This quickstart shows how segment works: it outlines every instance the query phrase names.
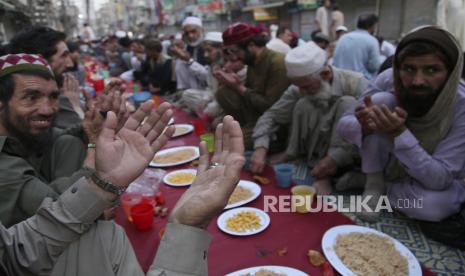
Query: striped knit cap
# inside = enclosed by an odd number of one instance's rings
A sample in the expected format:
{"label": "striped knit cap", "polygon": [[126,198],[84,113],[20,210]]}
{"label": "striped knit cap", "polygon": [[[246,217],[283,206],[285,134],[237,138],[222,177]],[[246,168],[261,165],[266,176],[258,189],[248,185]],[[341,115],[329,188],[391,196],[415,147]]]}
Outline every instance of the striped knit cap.
{"label": "striped knit cap", "polygon": [[10,54],[0,57],[0,77],[26,70],[32,69],[37,70],[42,70],[52,75],[53,77],[53,72],[51,68],[45,59],[38,55],[21,53],[19,54]]}

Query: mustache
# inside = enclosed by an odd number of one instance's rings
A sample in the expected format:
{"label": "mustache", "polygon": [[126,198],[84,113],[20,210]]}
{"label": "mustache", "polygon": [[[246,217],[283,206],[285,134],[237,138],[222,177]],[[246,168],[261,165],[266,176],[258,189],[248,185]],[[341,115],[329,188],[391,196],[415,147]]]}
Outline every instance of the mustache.
{"label": "mustache", "polygon": [[37,121],[41,121],[54,120],[52,119],[56,116],[52,115],[48,116],[39,115],[37,116],[31,117],[31,120]]}
{"label": "mustache", "polygon": [[427,92],[429,94],[434,94],[437,92],[434,89],[428,86],[420,86],[412,85],[410,86],[405,88],[404,91],[405,92],[409,93],[420,92]]}

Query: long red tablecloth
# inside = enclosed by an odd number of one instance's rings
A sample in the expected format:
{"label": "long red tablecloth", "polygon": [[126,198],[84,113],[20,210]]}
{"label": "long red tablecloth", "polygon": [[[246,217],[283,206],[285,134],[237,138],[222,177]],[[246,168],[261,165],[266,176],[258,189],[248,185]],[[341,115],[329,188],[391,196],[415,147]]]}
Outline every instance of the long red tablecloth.
{"label": "long red tablecloth", "polygon": [[[353,223],[350,219],[339,213],[309,213],[305,214],[291,213],[276,213],[268,212],[271,222],[269,227],[264,231],[256,235],[245,237],[236,237],[223,233],[217,226],[215,217],[208,228],[209,233],[213,236],[213,241],[209,249],[208,258],[209,274],[214,276],[229,273],[244,268],[262,265],[280,265],[292,267],[313,275],[322,275],[320,269],[312,266],[309,262],[306,254],[309,249],[319,250],[321,253],[321,240],[324,233],[333,226]],[[152,230],[145,232],[138,231],[126,218],[123,211],[119,208],[115,219],[125,230],[131,242],[137,257],[144,271],[148,270],[152,262],[159,244],[159,232],[168,223],[166,218],[156,217]],[[263,195],[290,195],[290,190],[276,187],[273,170],[268,167],[263,174],[270,179],[271,183],[262,186],[262,194],[258,198],[245,206],[263,209]],[[172,209],[178,199],[187,188],[178,187],[171,187],[161,184],[160,188],[166,199],[166,206]],[[191,134],[170,140],[165,148],[188,145],[198,145],[199,139],[195,134]],[[174,117],[176,123],[188,123],[193,119],[183,112],[176,109]],[[252,176],[248,171],[243,171],[240,179],[252,180]],[[277,251],[287,248],[287,254],[280,256]],[[423,269],[423,275],[434,275],[427,270]],[[186,167],[186,165],[168,169],[168,171]]]}

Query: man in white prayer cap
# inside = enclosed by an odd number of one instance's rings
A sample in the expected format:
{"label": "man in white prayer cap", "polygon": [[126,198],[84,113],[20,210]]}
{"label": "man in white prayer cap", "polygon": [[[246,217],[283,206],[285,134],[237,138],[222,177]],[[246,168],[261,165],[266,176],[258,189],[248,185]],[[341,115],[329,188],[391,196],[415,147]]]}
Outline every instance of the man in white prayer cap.
{"label": "man in white prayer cap", "polygon": [[188,72],[196,77],[200,81],[207,84],[205,89],[195,89],[193,88],[185,90],[182,94],[182,101],[185,106],[198,115],[204,115],[203,113],[212,120],[219,116],[222,110],[217,103],[214,96],[218,88],[218,82],[213,75],[213,71],[215,67],[222,67],[222,53],[223,41],[221,32],[207,32],[202,44],[203,56],[206,65],[203,65],[196,61],[192,62],[192,64],[188,66]]}
{"label": "man in white prayer cap", "polygon": [[187,47],[179,47],[178,44],[173,44],[170,49],[170,51],[176,58],[176,63],[175,68],[177,84],[177,90],[181,91],[188,89],[205,89],[207,85],[205,81],[200,80],[196,75],[191,72],[190,67],[196,62],[203,66],[206,62],[202,46],[204,38],[202,21],[199,17],[189,16],[183,21],[182,26],[183,33],[182,34],[182,38],[186,46]]}
{"label": "man in white prayer cap", "polygon": [[289,137],[286,150],[278,162],[284,162],[296,158],[305,157],[311,170],[310,174],[315,180],[314,184],[318,193],[323,195],[331,192],[330,179],[335,175],[351,165],[357,154],[354,147],[342,140],[337,133],[336,126],[339,119],[347,109],[356,103],[356,99],[364,90],[368,83],[362,74],[350,71],[335,68],[327,64],[327,53],[313,42],[309,42],[290,51],[285,58],[285,64],[287,71],[287,75],[292,84],[277,102],[260,117],[253,131],[254,151],[251,161],[251,169],[253,173],[261,173],[267,161],[267,155],[273,143],[279,143],[275,137],[280,127],[290,125]]}

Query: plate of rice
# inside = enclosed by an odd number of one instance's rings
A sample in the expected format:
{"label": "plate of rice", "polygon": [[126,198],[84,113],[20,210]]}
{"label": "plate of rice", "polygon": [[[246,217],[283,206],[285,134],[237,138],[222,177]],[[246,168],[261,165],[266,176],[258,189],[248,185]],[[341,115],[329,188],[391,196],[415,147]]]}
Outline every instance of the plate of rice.
{"label": "plate of rice", "polygon": [[259,185],[253,182],[245,180],[240,180],[238,184],[228,200],[228,205],[223,209],[229,209],[241,206],[246,204],[256,199],[261,193],[261,189]]}
{"label": "plate of rice", "polygon": [[226,276],[307,276],[309,275],[301,271],[290,267],[282,266],[258,266],[256,267],[251,267],[227,274]]}
{"label": "plate of rice", "polygon": [[413,253],[397,240],[379,231],[370,228],[354,225],[341,225],[330,229],[323,235],[322,244],[323,251],[327,259],[336,270],[342,275],[348,276],[353,275],[363,276],[368,275],[388,276],[392,275],[401,276],[422,276],[421,266]]}

